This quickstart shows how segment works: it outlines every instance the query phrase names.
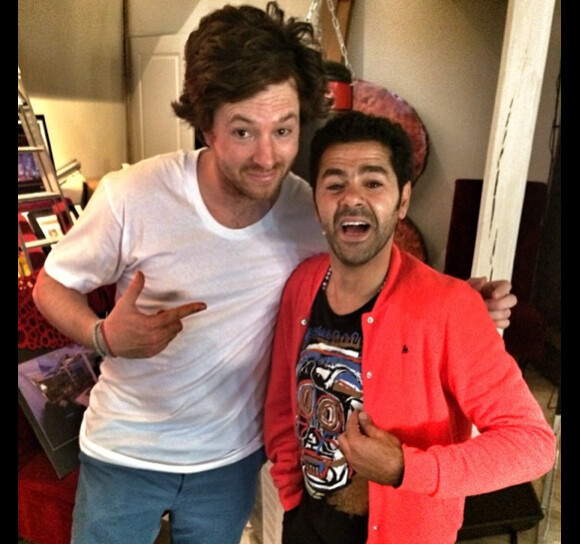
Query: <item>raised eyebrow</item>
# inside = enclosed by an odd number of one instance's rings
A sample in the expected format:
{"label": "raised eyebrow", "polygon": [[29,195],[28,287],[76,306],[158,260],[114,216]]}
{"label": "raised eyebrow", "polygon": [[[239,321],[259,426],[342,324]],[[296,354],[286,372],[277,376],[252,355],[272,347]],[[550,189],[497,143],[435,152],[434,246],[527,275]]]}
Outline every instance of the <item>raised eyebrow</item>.
{"label": "raised eyebrow", "polygon": [[359,169],[359,173],[377,173],[381,174],[388,175],[388,170],[383,167],[379,165],[364,165],[360,168]]}
{"label": "raised eyebrow", "polygon": [[288,114],[279,119],[278,123],[284,123],[288,121],[297,121],[299,120],[299,116],[294,112],[289,112]]}
{"label": "raised eyebrow", "polygon": [[[255,124],[255,121],[241,114],[236,114],[230,119],[229,123],[241,122],[246,123],[251,125]],[[287,121],[294,120],[298,121],[299,118],[297,114],[293,112],[290,112],[282,117],[275,122],[279,124],[287,122]]]}
{"label": "raised eyebrow", "polygon": [[236,114],[230,119],[229,120],[229,124],[232,124],[240,122],[247,124],[253,124],[252,120],[240,114]]}

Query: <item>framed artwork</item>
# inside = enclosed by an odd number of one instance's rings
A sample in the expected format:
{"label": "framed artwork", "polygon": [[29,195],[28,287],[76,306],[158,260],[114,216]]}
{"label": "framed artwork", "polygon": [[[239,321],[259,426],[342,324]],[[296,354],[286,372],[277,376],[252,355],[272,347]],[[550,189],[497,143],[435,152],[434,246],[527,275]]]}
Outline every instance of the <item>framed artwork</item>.
{"label": "framed artwork", "polygon": [[83,414],[87,407],[91,389],[98,380],[100,362],[102,358],[95,352],[77,344],[73,344],[38,356],[18,365],[18,399],[21,407],[57,474],[60,479],[78,466],[78,436]]}
{"label": "framed artwork", "polygon": [[[18,151],[18,194],[44,191],[44,187],[36,159],[36,153],[25,151]],[[53,156],[45,116],[37,113],[36,118],[50,159],[53,160]],[[19,116],[18,121],[18,148],[34,146],[28,140]]]}
{"label": "framed artwork", "polygon": [[38,239],[45,239],[57,241],[63,236],[62,228],[57,216],[51,209],[45,208],[47,209],[33,210],[29,212],[27,218],[34,232]]}
{"label": "framed artwork", "polygon": [[80,206],[68,205],[68,215],[62,211],[56,214],[54,206],[35,209],[21,213],[28,222],[36,239],[49,241],[42,247],[46,255],[50,252],[52,244],[58,242],[77,220],[80,215]]}

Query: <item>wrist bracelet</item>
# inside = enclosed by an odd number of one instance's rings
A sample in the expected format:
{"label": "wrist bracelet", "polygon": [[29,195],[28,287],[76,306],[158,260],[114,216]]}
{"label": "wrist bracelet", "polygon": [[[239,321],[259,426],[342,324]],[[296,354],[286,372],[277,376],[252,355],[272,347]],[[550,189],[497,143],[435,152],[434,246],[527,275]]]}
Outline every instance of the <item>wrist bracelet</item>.
{"label": "wrist bracelet", "polygon": [[93,324],[92,335],[92,340],[93,346],[96,352],[102,357],[106,357],[107,355],[106,349],[104,350],[100,344],[99,339],[99,330],[101,326],[102,320],[98,320]]}
{"label": "wrist bracelet", "polygon": [[110,349],[108,344],[104,335],[103,328],[104,319],[100,319],[95,322],[92,331],[92,338],[93,346],[96,352],[102,357],[115,357],[115,356]]}
{"label": "wrist bracelet", "polygon": [[105,321],[103,318],[97,330],[99,340],[102,340],[106,349],[107,353],[110,357],[116,357],[116,355],[111,348],[106,336],[105,331]]}

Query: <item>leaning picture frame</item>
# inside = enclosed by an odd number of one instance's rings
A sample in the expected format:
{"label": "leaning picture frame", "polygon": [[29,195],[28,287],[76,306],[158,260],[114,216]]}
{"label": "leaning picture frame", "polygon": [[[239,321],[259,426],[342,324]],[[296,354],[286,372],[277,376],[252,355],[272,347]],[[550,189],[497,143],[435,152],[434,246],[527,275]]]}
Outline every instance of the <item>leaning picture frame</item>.
{"label": "leaning picture frame", "polygon": [[57,242],[64,234],[60,223],[56,214],[50,208],[43,208],[45,209],[33,210],[28,213],[27,218],[34,232],[38,239],[46,239]]}
{"label": "leaning picture frame", "polygon": [[56,472],[60,479],[75,469],[78,465],[79,444],[78,439],[82,418],[87,407],[91,390],[98,380],[101,357],[95,351],[76,344],[72,344],[38,356],[18,364],[18,398],[20,406]]}
{"label": "leaning picture frame", "polygon": [[[67,207],[67,214],[63,211],[55,212],[58,208],[53,205],[49,208],[47,203],[42,207],[25,212],[21,212],[28,222],[35,236],[39,240],[43,240],[49,242],[43,246],[45,254],[49,253],[52,245],[60,240],[76,222],[80,216],[82,209],[78,206],[69,203]],[[59,206],[62,210],[64,206]]]}

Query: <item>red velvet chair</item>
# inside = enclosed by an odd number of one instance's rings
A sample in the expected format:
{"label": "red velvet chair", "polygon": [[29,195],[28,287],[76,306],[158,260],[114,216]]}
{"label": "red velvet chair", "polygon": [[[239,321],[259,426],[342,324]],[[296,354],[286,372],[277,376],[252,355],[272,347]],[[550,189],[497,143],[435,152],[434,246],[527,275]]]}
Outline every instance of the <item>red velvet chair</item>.
{"label": "red velvet chair", "polygon": [[[533,288],[541,234],[542,223],[547,197],[547,185],[541,182],[527,181],[514,259],[512,277],[512,292],[518,297],[518,303],[512,311],[509,327],[504,331],[503,336],[508,352],[515,358],[522,369],[531,361],[537,361],[541,359],[546,338],[546,324],[544,318],[532,303]],[[470,278],[476,237],[480,204],[483,183],[482,179],[456,179],[452,211],[446,250],[444,273],[464,279]]]}

